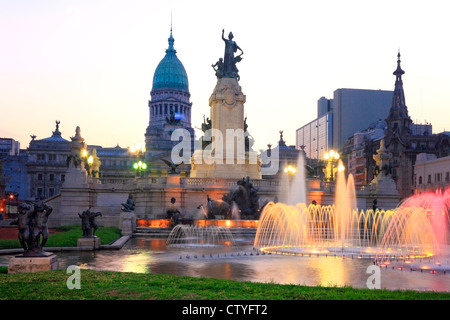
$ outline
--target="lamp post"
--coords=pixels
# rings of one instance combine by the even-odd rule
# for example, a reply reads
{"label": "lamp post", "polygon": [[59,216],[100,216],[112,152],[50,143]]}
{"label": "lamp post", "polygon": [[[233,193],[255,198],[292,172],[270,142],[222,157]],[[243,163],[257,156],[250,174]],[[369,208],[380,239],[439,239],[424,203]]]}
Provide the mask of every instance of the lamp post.
{"label": "lamp post", "polygon": [[[332,150],[330,150],[324,154],[324,159],[327,163],[326,169],[326,173],[325,178],[329,180],[330,181],[334,181],[335,166],[333,165],[334,161],[338,161],[340,157],[339,153],[331,149]],[[341,164],[337,170],[342,171],[343,166]]]}
{"label": "lamp post", "polygon": [[94,159],[92,155],[89,155],[87,159],[87,161],[89,169],[89,174],[91,177],[92,173],[92,165],[94,161]]}
{"label": "lamp post", "polygon": [[142,159],[141,161],[141,157],[145,152],[145,145],[144,145],[140,143],[135,143],[135,144],[131,146],[129,150],[130,152],[131,153],[136,155],[136,162],[133,163],[133,169],[136,170],[136,176],[142,176],[142,172],[146,170],[147,169],[147,165]]}
{"label": "lamp post", "polygon": [[294,175],[296,172],[296,168],[290,165],[288,165],[284,170],[284,172],[290,175]]}

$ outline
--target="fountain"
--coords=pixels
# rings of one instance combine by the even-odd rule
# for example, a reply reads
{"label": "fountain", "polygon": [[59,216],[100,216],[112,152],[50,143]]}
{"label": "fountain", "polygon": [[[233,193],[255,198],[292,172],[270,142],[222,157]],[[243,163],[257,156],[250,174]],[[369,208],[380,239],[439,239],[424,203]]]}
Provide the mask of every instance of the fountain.
{"label": "fountain", "polygon": [[[262,212],[254,243],[254,247],[264,252],[299,255],[316,255],[353,256],[360,258],[370,258],[381,264],[385,263],[387,259],[394,259],[401,260],[413,258],[444,257],[448,252],[448,219],[450,203],[450,189],[444,192],[417,195],[408,199],[397,208],[392,210],[365,210],[358,211],[356,204],[355,188],[352,174],[346,179],[343,171],[337,173],[335,201],[333,205],[324,206],[312,204],[308,206],[305,201],[296,203],[291,198],[296,195],[292,190],[302,190],[295,186],[290,186],[288,203],[269,203]],[[299,175],[298,183],[304,184],[304,175]]]}
{"label": "fountain", "polygon": [[400,260],[396,259],[396,265],[402,269],[407,264],[411,269],[412,265],[412,259],[425,259],[426,263],[434,264],[434,268],[440,267],[442,269],[445,265],[449,265],[449,245],[450,199],[450,189],[443,191],[439,190],[415,195],[407,199],[395,210],[396,212],[392,217],[391,221],[380,244],[380,251],[377,255],[376,259],[376,263],[382,266],[392,264],[394,257],[400,257]]}
{"label": "fountain", "polygon": [[190,247],[204,247],[225,246],[234,245],[235,243],[234,239],[229,229],[221,226],[209,226],[187,225],[176,225],[172,230],[167,239],[166,244],[167,246]]}

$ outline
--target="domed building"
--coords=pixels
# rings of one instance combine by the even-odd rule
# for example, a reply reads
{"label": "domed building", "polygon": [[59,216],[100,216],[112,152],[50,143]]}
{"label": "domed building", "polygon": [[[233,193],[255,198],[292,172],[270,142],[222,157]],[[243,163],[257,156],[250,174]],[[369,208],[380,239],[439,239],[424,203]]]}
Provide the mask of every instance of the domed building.
{"label": "domed building", "polygon": [[[165,55],[158,65],[154,73],[152,89],[150,93],[151,98],[148,103],[150,116],[149,125],[145,133],[146,145],[146,152],[145,157],[149,167],[150,175],[155,175],[159,176],[169,169],[162,159],[172,161],[171,156],[172,148],[180,142],[171,140],[172,132],[178,129],[185,129],[191,134],[191,148],[193,152],[194,135],[194,131],[191,126],[191,112],[192,104],[190,101],[190,96],[188,78],[185,68],[177,56],[174,46],[174,40],[171,29],[170,36],[168,39],[169,45]],[[189,171],[189,164],[179,166],[178,171]]]}

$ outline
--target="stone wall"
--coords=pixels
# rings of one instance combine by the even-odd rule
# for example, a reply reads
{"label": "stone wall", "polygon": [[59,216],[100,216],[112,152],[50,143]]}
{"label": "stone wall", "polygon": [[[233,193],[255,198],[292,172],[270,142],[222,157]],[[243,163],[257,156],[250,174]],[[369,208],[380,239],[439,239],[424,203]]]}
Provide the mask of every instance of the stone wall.
{"label": "stone wall", "polygon": [[[73,187],[63,186],[61,194],[50,199],[47,203],[54,208],[49,220],[49,227],[81,223],[78,214],[90,207],[92,211],[102,212],[102,217],[97,218],[97,223],[102,226],[119,226],[119,221],[121,210],[121,203],[125,203],[131,192],[135,205],[135,212],[137,219],[160,219],[165,217],[168,209],[178,209],[184,217],[190,218],[202,215],[197,207],[201,204],[206,205],[208,195],[211,199],[219,200],[232,189],[236,187],[236,179],[192,178],[183,178],[177,175],[167,177],[149,178],[139,178],[132,180],[124,180],[119,183],[104,183],[99,179],[92,179],[84,186]],[[377,199],[379,209],[390,209],[396,207],[399,201],[398,196],[382,195],[383,196],[374,195],[366,185],[356,189],[358,210],[372,209],[373,200]],[[308,180],[308,202],[315,200],[317,204],[329,205],[334,203],[334,184],[326,185],[317,180]],[[285,192],[278,181],[268,180],[252,180],[253,186],[257,188],[261,204],[268,200],[273,201],[279,192]],[[171,203],[171,198],[175,198],[175,204]]]}

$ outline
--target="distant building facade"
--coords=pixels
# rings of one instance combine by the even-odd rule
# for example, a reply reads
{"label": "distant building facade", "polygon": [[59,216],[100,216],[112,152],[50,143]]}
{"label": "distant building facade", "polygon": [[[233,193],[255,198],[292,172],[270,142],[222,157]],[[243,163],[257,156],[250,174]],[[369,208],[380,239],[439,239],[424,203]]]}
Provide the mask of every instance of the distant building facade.
{"label": "distant building facade", "polygon": [[0,161],[2,161],[2,168],[0,171],[0,178],[2,191],[0,191],[0,198],[7,192],[17,194],[23,198],[27,196],[27,173],[26,169],[27,155],[25,151],[20,149],[20,143],[12,138],[0,138]]}
{"label": "distant building facade", "polygon": [[[152,89],[150,94],[151,98],[148,103],[150,117],[149,124],[145,133],[145,140],[146,148],[145,157],[150,175],[160,175],[169,169],[163,160],[171,161],[171,154],[173,147],[180,141],[172,141],[171,136],[174,131],[178,129],[183,129],[189,132],[191,138],[190,143],[193,151],[195,136],[193,128],[191,126],[191,112],[192,104],[190,101],[190,96],[187,73],[183,65],[177,56],[174,47],[174,40],[171,29],[169,40],[168,38],[169,46],[164,57],[158,65],[154,73]],[[178,167],[179,171],[190,171],[190,163]]]}
{"label": "distant building facade", "polygon": [[296,130],[296,148],[299,150],[303,149],[306,153],[306,157],[310,159],[322,159],[325,152],[332,148],[332,136],[333,112],[327,112],[311,122]]}
{"label": "distant building facade", "polygon": [[20,151],[20,143],[17,141],[11,138],[0,138],[0,157],[2,157],[10,155],[18,155]]}
{"label": "distant building facade", "polygon": [[342,158],[344,161],[347,169],[347,173],[353,175],[354,180],[356,185],[367,184],[374,178],[374,174],[373,170],[375,163],[373,156],[378,148],[380,147],[380,141],[384,136],[384,131],[386,127],[386,123],[383,121],[378,121],[369,127],[368,129],[356,132],[354,135],[347,139],[342,153]]}
{"label": "distant building facade", "polygon": [[392,155],[390,163],[392,173],[392,177],[396,183],[397,189],[401,197],[404,198],[411,196],[414,192],[414,167],[418,154],[423,153],[434,154],[437,158],[446,157],[450,154],[450,137],[444,133],[438,134],[432,134],[431,129],[431,125],[414,125],[408,113],[408,109],[406,105],[402,77],[405,72],[401,68],[400,52],[398,53],[397,68],[393,73],[396,76],[394,93],[390,110],[386,119],[387,126],[386,135],[386,147]]}
{"label": "distant building facade", "polygon": [[430,191],[435,191],[438,189],[444,189],[450,186],[450,156],[438,158],[435,154],[420,153],[416,157],[416,161],[414,165],[414,193],[420,193]]}
{"label": "distant building facade", "polygon": [[70,153],[69,141],[63,138],[59,129],[59,122],[57,122],[56,128],[51,137],[40,139],[33,137],[27,149],[28,159],[26,164],[28,179],[27,194],[27,198],[31,199],[48,198],[59,194],[62,185],[65,179],[65,174],[67,170],[66,160]]}
{"label": "distant building facade", "polygon": [[262,169],[266,166],[270,166],[269,162],[273,157],[274,154],[278,154],[278,170],[275,174],[265,175],[262,176],[263,179],[280,179],[282,174],[286,174],[284,170],[290,166],[296,169],[297,164],[299,155],[304,151],[296,149],[295,146],[287,146],[283,138],[283,133],[284,132],[280,131],[280,139],[277,144],[272,150],[272,146],[269,144],[267,150],[261,152],[260,157],[262,164]]}
{"label": "distant building facade", "polygon": [[317,105],[317,119],[314,120],[296,130],[296,148],[299,149],[303,146],[308,158],[313,159],[322,159],[324,154],[330,149],[334,149],[342,153],[347,138],[351,137],[355,133],[366,129],[375,121],[379,119],[384,119],[389,110],[393,93],[392,91],[357,89],[335,89],[333,99],[319,98]]}
{"label": "distant building facade", "polygon": [[370,124],[380,119],[384,119],[388,113],[392,101],[393,91],[376,90],[354,89],[338,89],[334,91],[333,108],[333,134],[332,147],[337,150],[341,150],[345,144],[346,139],[353,135],[354,133],[368,128]]}
{"label": "distant building facade", "polygon": [[[71,154],[70,141],[64,138],[59,130],[59,122],[57,122],[56,128],[50,137],[42,139],[37,139],[33,135],[28,148],[20,150],[17,154],[12,155],[10,151],[6,152],[7,148],[3,148],[4,151],[1,157],[3,170],[2,169],[3,176],[2,185],[5,192],[12,192],[17,193],[20,200],[34,200],[40,198],[47,199],[59,194],[65,180],[65,176],[68,168],[67,161],[68,156]],[[122,182],[128,179],[133,179],[137,173],[133,166],[134,163],[140,160],[144,160],[143,154],[139,155],[133,153],[127,148],[123,148],[119,146],[113,147],[104,147],[96,145],[86,145],[87,157],[95,152],[101,164],[99,170],[99,177],[105,181],[116,182]],[[9,141],[14,139],[3,139]]]}

